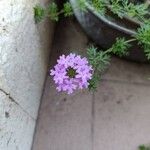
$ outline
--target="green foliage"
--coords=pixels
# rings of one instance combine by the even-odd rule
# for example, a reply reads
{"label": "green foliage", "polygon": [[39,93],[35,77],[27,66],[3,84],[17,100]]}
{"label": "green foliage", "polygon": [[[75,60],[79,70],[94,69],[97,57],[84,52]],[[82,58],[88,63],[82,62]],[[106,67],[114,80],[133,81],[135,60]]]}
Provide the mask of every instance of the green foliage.
{"label": "green foliage", "polygon": [[[121,2],[121,0],[110,0],[110,5],[111,11],[115,14],[116,14],[121,18],[124,16],[123,9],[120,4]],[[107,6],[108,5],[104,6],[107,7]]]}
{"label": "green foliage", "polygon": [[136,4],[132,3],[128,0],[92,0],[92,3],[96,11],[101,13],[106,12],[106,11],[108,8],[115,14],[119,16],[117,17],[123,18],[124,16],[128,16],[133,18],[133,17],[137,19],[138,20],[146,21],[148,19],[145,17],[148,13],[149,15],[149,9],[148,4],[144,3],[146,4]]}
{"label": "green foliage", "polygon": [[117,38],[115,43],[112,46],[112,47],[105,51],[100,50],[99,51],[96,47],[92,46],[87,49],[87,57],[89,61],[90,65],[91,64],[94,71],[93,77],[92,78],[89,82],[89,89],[91,90],[95,90],[97,86],[99,79],[100,81],[100,76],[102,72],[106,69],[106,67],[110,64],[111,56],[112,53],[120,56],[124,56],[128,54],[128,51],[127,51],[130,46],[129,42],[133,41],[131,40],[132,41],[127,41],[123,38]]}
{"label": "green foliage", "polygon": [[56,3],[54,2],[52,2],[52,3],[48,5],[47,12],[47,13],[51,20],[58,21],[59,19],[58,7]]}
{"label": "green foliage", "polygon": [[[59,15],[62,14],[65,16],[63,17],[68,17],[73,15],[73,10],[71,5],[70,2],[66,1],[68,2],[65,2],[63,5],[63,7],[60,11],[58,8],[57,4],[54,2],[51,3],[47,6],[49,7],[44,8],[39,5],[35,6],[34,9],[34,16],[35,20],[37,23],[42,21],[45,18],[43,17],[48,17],[52,20],[57,22],[58,20],[59,22]],[[76,9],[80,9],[82,11],[86,11],[87,9],[86,5],[85,4],[86,0],[78,0],[79,5],[78,6]]]}
{"label": "green foliage", "polygon": [[92,78],[89,82],[89,89],[91,90],[95,90],[97,86],[98,82],[100,79],[100,75],[105,69],[109,63],[110,61],[110,55],[105,53],[104,51],[98,51],[98,49],[93,46],[89,47],[87,50],[87,54],[89,62],[92,66],[94,73]]}
{"label": "green foliage", "polygon": [[35,22],[40,22],[45,16],[45,12],[44,8],[40,7],[42,6],[36,5],[34,8],[34,14]]}
{"label": "green foliage", "polygon": [[150,45],[146,45],[146,44],[142,47],[144,47],[145,56],[146,55],[148,60],[150,60]]}
{"label": "green foliage", "polygon": [[89,86],[88,87],[90,91],[95,91],[96,90],[100,80],[100,75],[96,74],[95,73],[90,81],[89,79]]}
{"label": "green foliage", "polygon": [[65,2],[67,3],[64,3],[64,9],[63,7],[64,12],[64,16],[67,17],[73,15],[73,12],[71,4],[69,2]]}
{"label": "green foliage", "polygon": [[150,147],[146,147],[145,145],[141,145],[140,147],[139,145],[139,150],[150,150]]}
{"label": "green foliage", "polygon": [[87,49],[87,53],[89,61],[89,63],[93,66],[94,70],[100,72],[100,73],[103,72],[106,67],[109,63],[110,59],[110,55],[105,53],[104,51],[100,50],[99,50],[93,46],[92,46]]}
{"label": "green foliage", "polygon": [[105,0],[92,0],[92,2],[91,2],[94,7],[96,11],[102,14],[105,14],[106,13],[106,9],[105,4],[106,3]]}
{"label": "green foliage", "polygon": [[142,44],[146,44],[150,45],[150,24],[146,24],[142,26],[137,30],[137,34],[135,36],[138,41],[139,39],[139,43]]}
{"label": "green foliage", "polygon": [[[111,59],[111,54],[114,54],[120,56],[125,56],[129,54],[128,50],[131,46],[131,42],[137,40],[138,44],[142,45],[145,53],[148,59],[150,60],[150,22],[149,18],[144,17],[149,13],[148,9],[149,9],[148,5],[144,4],[134,4],[130,2],[128,1],[130,0],[89,0],[88,2],[94,7],[97,12],[103,14],[101,15],[106,14],[108,9],[118,16],[118,17],[122,18],[125,16],[129,16],[138,20],[142,21],[142,23],[143,23],[139,29],[137,29],[137,34],[133,35],[133,39],[127,40],[124,38],[117,38],[115,43],[113,44],[111,48],[110,48],[105,51],[99,50],[93,46],[89,47],[87,50],[88,59],[94,70],[93,78],[89,81],[89,89],[92,90],[96,89],[101,74],[106,68],[109,64]],[[44,9],[44,8],[38,5],[34,7],[34,12],[35,20],[36,22],[40,22],[45,16],[50,18],[51,20],[58,21],[59,19],[59,15],[62,14],[66,17],[73,15],[73,11],[70,3],[68,1],[63,4],[63,8],[59,11],[57,4],[54,2],[50,3],[47,8]],[[78,2],[78,6],[74,9],[78,9],[85,12],[87,11],[87,5],[86,7],[87,0],[77,0]],[[150,150],[150,149],[143,149],[146,148],[141,146],[138,150]],[[72,71],[68,73],[73,73],[73,69]]]}
{"label": "green foliage", "polygon": [[[145,17],[148,13],[149,15],[149,8],[147,4],[134,4],[130,2],[128,1],[130,0],[90,0],[89,2],[95,9],[98,13],[104,14],[107,12],[108,8],[115,14],[119,16],[117,17],[123,18],[124,16],[128,16],[136,18],[137,20],[141,20],[144,22],[148,22],[150,21],[149,19]],[[44,11],[45,13],[46,11],[51,20],[58,21],[59,17],[60,14],[64,14],[65,18],[66,17],[73,15],[73,11],[70,2],[68,2],[68,1],[64,3],[64,7],[59,11],[56,3],[54,2],[50,3],[48,7],[47,7],[45,11],[44,10],[41,6],[36,6],[34,9],[35,14],[35,18],[37,21],[38,22],[42,20],[45,15]],[[78,4],[77,8],[74,9],[79,9],[82,11],[87,11],[87,5],[86,7],[87,0],[77,0]]]}
{"label": "green foliage", "polygon": [[86,4],[86,0],[77,0],[78,2],[78,8],[75,9],[80,9],[82,11],[86,12],[87,10]]}
{"label": "green foliage", "polygon": [[131,17],[137,17],[139,19],[145,18],[144,17],[148,12],[148,5],[144,4],[141,4],[135,5],[132,3],[125,2],[123,6],[124,6],[124,11],[126,11],[126,15],[130,16]]}
{"label": "green foliage", "polygon": [[137,35],[136,33],[135,37],[138,41],[139,44],[143,46],[144,50],[145,53],[148,59],[150,59],[150,24],[146,24],[142,26],[137,30]]}
{"label": "green foliage", "polygon": [[117,42],[113,44],[112,49],[112,53],[121,57],[127,55],[128,55],[128,49],[130,46],[130,44],[124,39],[126,38],[117,38],[116,41]]}

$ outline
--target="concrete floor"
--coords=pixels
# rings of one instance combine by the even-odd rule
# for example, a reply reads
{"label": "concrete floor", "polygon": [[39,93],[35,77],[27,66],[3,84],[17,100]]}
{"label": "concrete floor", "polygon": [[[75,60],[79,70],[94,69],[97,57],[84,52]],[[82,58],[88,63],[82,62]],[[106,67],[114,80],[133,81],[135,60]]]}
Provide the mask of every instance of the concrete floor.
{"label": "concrete floor", "polygon": [[[111,65],[103,75],[97,91],[94,95],[87,90],[79,91],[69,96],[63,93],[57,93],[55,86],[51,78],[48,75],[46,82],[37,125],[33,146],[33,150],[105,150],[137,150],[139,145],[144,144],[150,144],[150,82],[148,79],[150,76],[150,65],[138,64],[119,59],[120,58],[113,57]],[[90,42],[77,23],[74,19],[62,22],[57,27],[51,58],[50,68],[54,65],[58,56],[63,53],[65,54],[73,51],[79,54],[85,54],[85,50]]]}

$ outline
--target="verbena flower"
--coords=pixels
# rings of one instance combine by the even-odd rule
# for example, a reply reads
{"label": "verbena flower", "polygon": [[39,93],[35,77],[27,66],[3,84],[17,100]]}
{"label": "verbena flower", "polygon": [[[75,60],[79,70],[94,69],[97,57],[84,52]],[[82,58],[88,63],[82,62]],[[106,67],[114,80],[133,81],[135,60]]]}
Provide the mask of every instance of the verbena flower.
{"label": "verbena flower", "polygon": [[53,80],[54,80],[57,87],[56,89],[59,91],[64,91],[68,93],[69,94],[73,93],[74,90],[79,89],[87,88],[89,84],[89,82],[88,82],[92,77],[93,70],[91,65],[89,65],[87,58],[81,58],[81,56],[80,55],[72,54],[72,53],[66,56],[64,55],[60,56],[58,60],[57,59],[57,63],[54,67],[54,69],[50,70],[50,75],[53,76]]}

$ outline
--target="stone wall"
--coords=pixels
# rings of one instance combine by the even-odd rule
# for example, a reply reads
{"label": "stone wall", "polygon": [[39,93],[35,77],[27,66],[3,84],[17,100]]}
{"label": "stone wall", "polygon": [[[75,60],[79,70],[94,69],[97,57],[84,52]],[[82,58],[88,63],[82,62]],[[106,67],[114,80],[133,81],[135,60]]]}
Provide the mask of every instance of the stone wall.
{"label": "stone wall", "polygon": [[39,24],[35,24],[34,20],[33,7],[38,3],[45,5],[49,0],[41,0],[41,2],[34,0],[0,0],[0,150],[30,150],[32,144],[32,140],[37,117],[37,114],[41,96],[46,73],[47,73],[47,68],[48,60],[53,33],[54,25],[46,20]]}

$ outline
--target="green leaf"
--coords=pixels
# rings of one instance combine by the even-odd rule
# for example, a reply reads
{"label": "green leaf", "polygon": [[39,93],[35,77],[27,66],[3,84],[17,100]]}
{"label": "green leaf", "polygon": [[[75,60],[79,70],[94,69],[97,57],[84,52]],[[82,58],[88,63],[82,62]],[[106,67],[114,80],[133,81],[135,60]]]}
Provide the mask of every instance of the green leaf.
{"label": "green leaf", "polygon": [[78,8],[82,11],[86,12],[87,10],[86,4],[86,0],[77,0],[78,2]]}
{"label": "green leaf", "polygon": [[136,4],[130,2],[127,0],[125,0],[123,4],[124,10],[126,12],[126,16],[127,15],[131,17],[136,17],[140,19],[141,18],[145,16],[148,12],[148,5],[144,3],[145,4],[138,4],[134,5]]}
{"label": "green leaf", "polygon": [[124,16],[128,16],[133,18],[133,17],[137,19],[138,20],[142,20],[142,21],[146,20],[146,14],[149,14],[148,6],[149,5],[145,3],[143,4],[136,4],[132,2],[131,2],[128,0],[109,0],[110,3],[108,4],[110,5],[106,4],[105,3],[105,7],[109,7],[108,6],[112,9],[111,10],[113,13],[118,15],[118,17],[123,18]]}
{"label": "green leaf", "polygon": [[143,46],[144,50],[145,53],[148,59],[150,59],[150,22],[149,24],[145,24],[139,28],[137,34],[136,33],[135,37],[138,41],[139,44]]}
{"label": "green leaf", "polygon": [[43,20],[45,16],[45,9],[40,6],[41,5],[36,5],[34,8],[34,14],[35,22],[37,23]]}
{"label": "green leaf", "polygon": [[142,25],[139,29],[138,27],[137,34],[135,36],[138,41],[139,39],[139,43],[142,44],[146,44],[150,45],[150,23],[148,24],[146,24]]}
{"label": "green leaf", "polygon": [[87,51],[88,58],[91,65],[92,65],[94,69],[100,72],[103,72],[107,65],[109,64],[110,60],[110,55],[106,54],[105,53],[104,51],[100,50],[98,52],[97,48],[96,48],[93,46],[92,46],[88,48]]}
{"label": "green leaf", "polygon": [[142,146],[139,146],[139,150],[146,150],[146,147],[144,145],[140,145]]}
{"label": "green leaf", "polygon": [[116,41],[117,42],[112,45],[112,53],[121,57],[124,56],[128,55],[128,49],[130,46],[130,44],[126,42],[125,38],[117,38]]}
{"label": "green leaf", "polygon": [[150,150],[150,147],[146,147],[145,145],[141,145],[140,147],[139,145],[139,150]]}
{"label": "green leaf", "polygon": [[59,20],[59,16],[58,7],[56,3],[54,2],[52,2],[52,3],[48,5],[47,11],[48,15],[49,16],[51,20],[58,21]]}
{"label": "green leaf", "polygon": [[64,8],[63,9],[65,18],[66,17],[74,15],[73,14],[73,12],[71,4],[69,2],[65,2],[67,3],[64,3]]}
{"label": "green leaf", "polygon": [[92,78],[89,82],[89,87],[90,91],[92,88],[92,90],[96,89],[98,82],[99,82],[101,73],[105,70],[108,65],[110,61],[110,55],[105,53],[104,51],[98,51],[98,49],[93,46],[92,46],[88,48],[87,51],[87,57],[89,61],[89,62],[92,66],[94,73]]}
{"label": "green leaf", "polygon": [[105,14],[106,10],[105,4],[105,0],[92,0],[92,4],[96,11],[102,14]]}
{"label": "green leaf", "polygon": [[123,8],[120,4],[123,2],[120,0],[110,0],[110,4],[111,10],[113,13],[118,15],[118,17],[122,18],[124,15]]}
{"label": "green leaf", "polygon": [[150,45],[146,45],[146,44],[142,47],[144,47],[145,56],[146,55],[148,60],[150,60]]}
{"label": "green leaf", "polygon": [[100,80],[100,75],[98,75],[94,74],[91,80],[89,80],[89,86],[88,87],[90,91],[95,91],[96,90]]}

